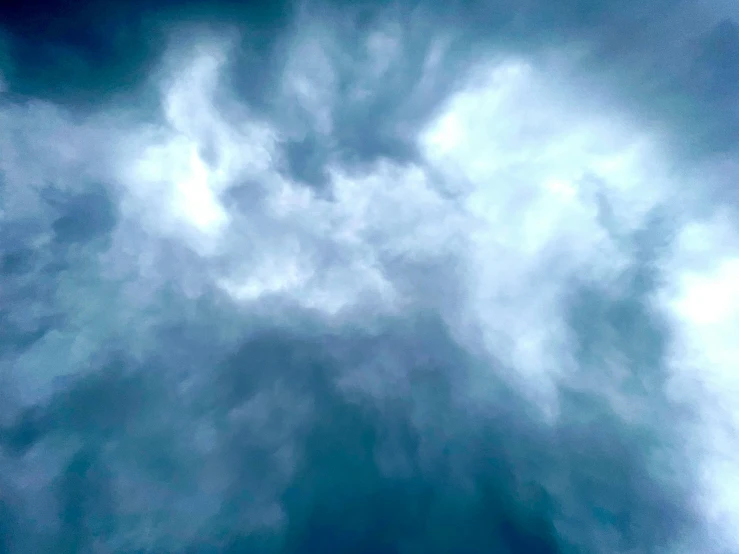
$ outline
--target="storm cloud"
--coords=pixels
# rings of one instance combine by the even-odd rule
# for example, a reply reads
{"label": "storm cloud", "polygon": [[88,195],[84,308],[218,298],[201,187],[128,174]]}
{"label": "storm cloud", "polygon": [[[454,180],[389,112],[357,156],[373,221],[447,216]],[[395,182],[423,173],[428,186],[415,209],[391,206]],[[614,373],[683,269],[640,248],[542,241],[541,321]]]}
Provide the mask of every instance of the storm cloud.
{"label": "storm cloud", "polygon": [[736,552],[739,547],[739,414],[734,400],[739,392],[739,237],[735,180],[739,163],[739,10],[729,2],[409,2],[193,2],[28,3],[0,14],[0,552],[24,552],[487,553],[520,554]]}

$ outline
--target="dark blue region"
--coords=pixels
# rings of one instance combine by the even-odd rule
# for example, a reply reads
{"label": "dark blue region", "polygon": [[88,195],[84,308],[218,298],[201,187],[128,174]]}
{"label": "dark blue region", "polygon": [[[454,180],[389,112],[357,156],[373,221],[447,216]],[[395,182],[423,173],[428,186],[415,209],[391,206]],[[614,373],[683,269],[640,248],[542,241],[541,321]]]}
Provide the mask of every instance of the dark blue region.
{"label": "dark blue region", "polygon": [[[104,454],[107,443],[127,444],[136,453],[133,470],[175,491],[199,486],[196,460],[186,458],[167,438],[139,445],[128,434],[167,414],[210,421],[221,437],[219,466],[233,484],[221,502],[220,513],[184,552],[317,553],[321,552],[400,553],[431,552],[546,554],[614,551],[652,552],[692,527],[691,501],[653,479],[648,464],[650,445],[656,444],[639,429],[624,423],[602,399],[572,389],[562,397],[568,415],[552,428],[537,423],[516,393],[491,373],[489,406],[471,411],[463,391],[478,363],[454,343],[443,324],[425,318],[389,323],[381,336],[350,333],[340,336],[275,329],[250,334],[240,347],[212,368],[196,368],[209,375],[195,399],[185,400],[172,392],[183,374],[159,358],[156,366],[140,367],[120,353],[89,377],[68,382],[50,402],[26,410],[0,434],[4,454],[21,461],[35,446],[63,438],[83,444],[53,483],[60,527],[50,538],[33,527],[32,516],[21,502],[4,508],[2,523],[9,552],[91,552],[95,541],[108,540],[125,530],[118,510],[113,470]],[[269,491],[285,513],[285,523],[274,531],[243,531],[243,517],[266,483],[277,482],[273,458],[274,443],[254,437],[249,423],[232,419],[230,414],[261,393],[279,388],[315,406],[310,415],[283,439],[298,451],[297,465],[288,483]],[[340,375],[387,349],[391,343],[396,363],[410,376],[406,395],[382,399],[350,394],[336,386]],[[562,536],[555,527],[567,513],[581,522],[575,537]],[[291,408],[267,406],[266,421],[277,429]],[[629,334],[617,300],[610,309],[616,317],[608,325]],[[399,470],[389,472],[381,461],[389,453]],[[581,336],[586,345],[598,340],[592,328]]]}

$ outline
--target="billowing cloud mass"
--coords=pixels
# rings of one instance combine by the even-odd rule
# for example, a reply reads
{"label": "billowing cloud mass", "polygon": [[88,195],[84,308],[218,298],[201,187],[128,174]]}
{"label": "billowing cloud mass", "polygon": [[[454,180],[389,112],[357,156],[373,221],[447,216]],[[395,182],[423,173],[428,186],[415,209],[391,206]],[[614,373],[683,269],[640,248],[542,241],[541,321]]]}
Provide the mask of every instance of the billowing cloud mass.
{"label": "billowing cloud mass", "polygon": [[739,193],[739,10],[732,2],[504,2],[191,2],[30,3],[0,12],[0,553],[172,552],[416,554],[739,553]]}

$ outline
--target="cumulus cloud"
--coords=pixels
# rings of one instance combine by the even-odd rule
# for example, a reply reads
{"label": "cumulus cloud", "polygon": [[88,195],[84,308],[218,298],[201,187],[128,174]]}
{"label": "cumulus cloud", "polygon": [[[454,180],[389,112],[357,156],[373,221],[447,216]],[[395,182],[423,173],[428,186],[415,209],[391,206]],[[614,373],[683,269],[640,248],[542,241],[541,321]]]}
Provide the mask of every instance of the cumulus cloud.
{"label": "cumulus cloud", "polygon": [[192,3],[80,9],[46,27],[44,16],[21,11],[2,19],[0,138],[0,549],[10,552],[297,552],[724,553],[737,549],[735,377],[738,338],[736,199],[730,184],[736,149],[731,91],[736,27],[730,7],[653,3],[623,9],[607,4],[515,7],[502,2],[364,8],[341,3],[257,6],[252,12],[227,2],[207,7]]}

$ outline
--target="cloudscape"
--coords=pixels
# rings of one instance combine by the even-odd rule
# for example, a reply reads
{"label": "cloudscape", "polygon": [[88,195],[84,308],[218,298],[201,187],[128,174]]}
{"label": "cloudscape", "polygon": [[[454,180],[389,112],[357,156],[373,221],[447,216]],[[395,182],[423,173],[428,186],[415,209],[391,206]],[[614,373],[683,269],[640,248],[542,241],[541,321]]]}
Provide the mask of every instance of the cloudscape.
{"label": "cloudscape", "polygon": [[499,554],[733,554],[739,549],[739,8],[734,2],[481,0],[467,2],[298,0],[8,3],[0,9],[0,553]]}

